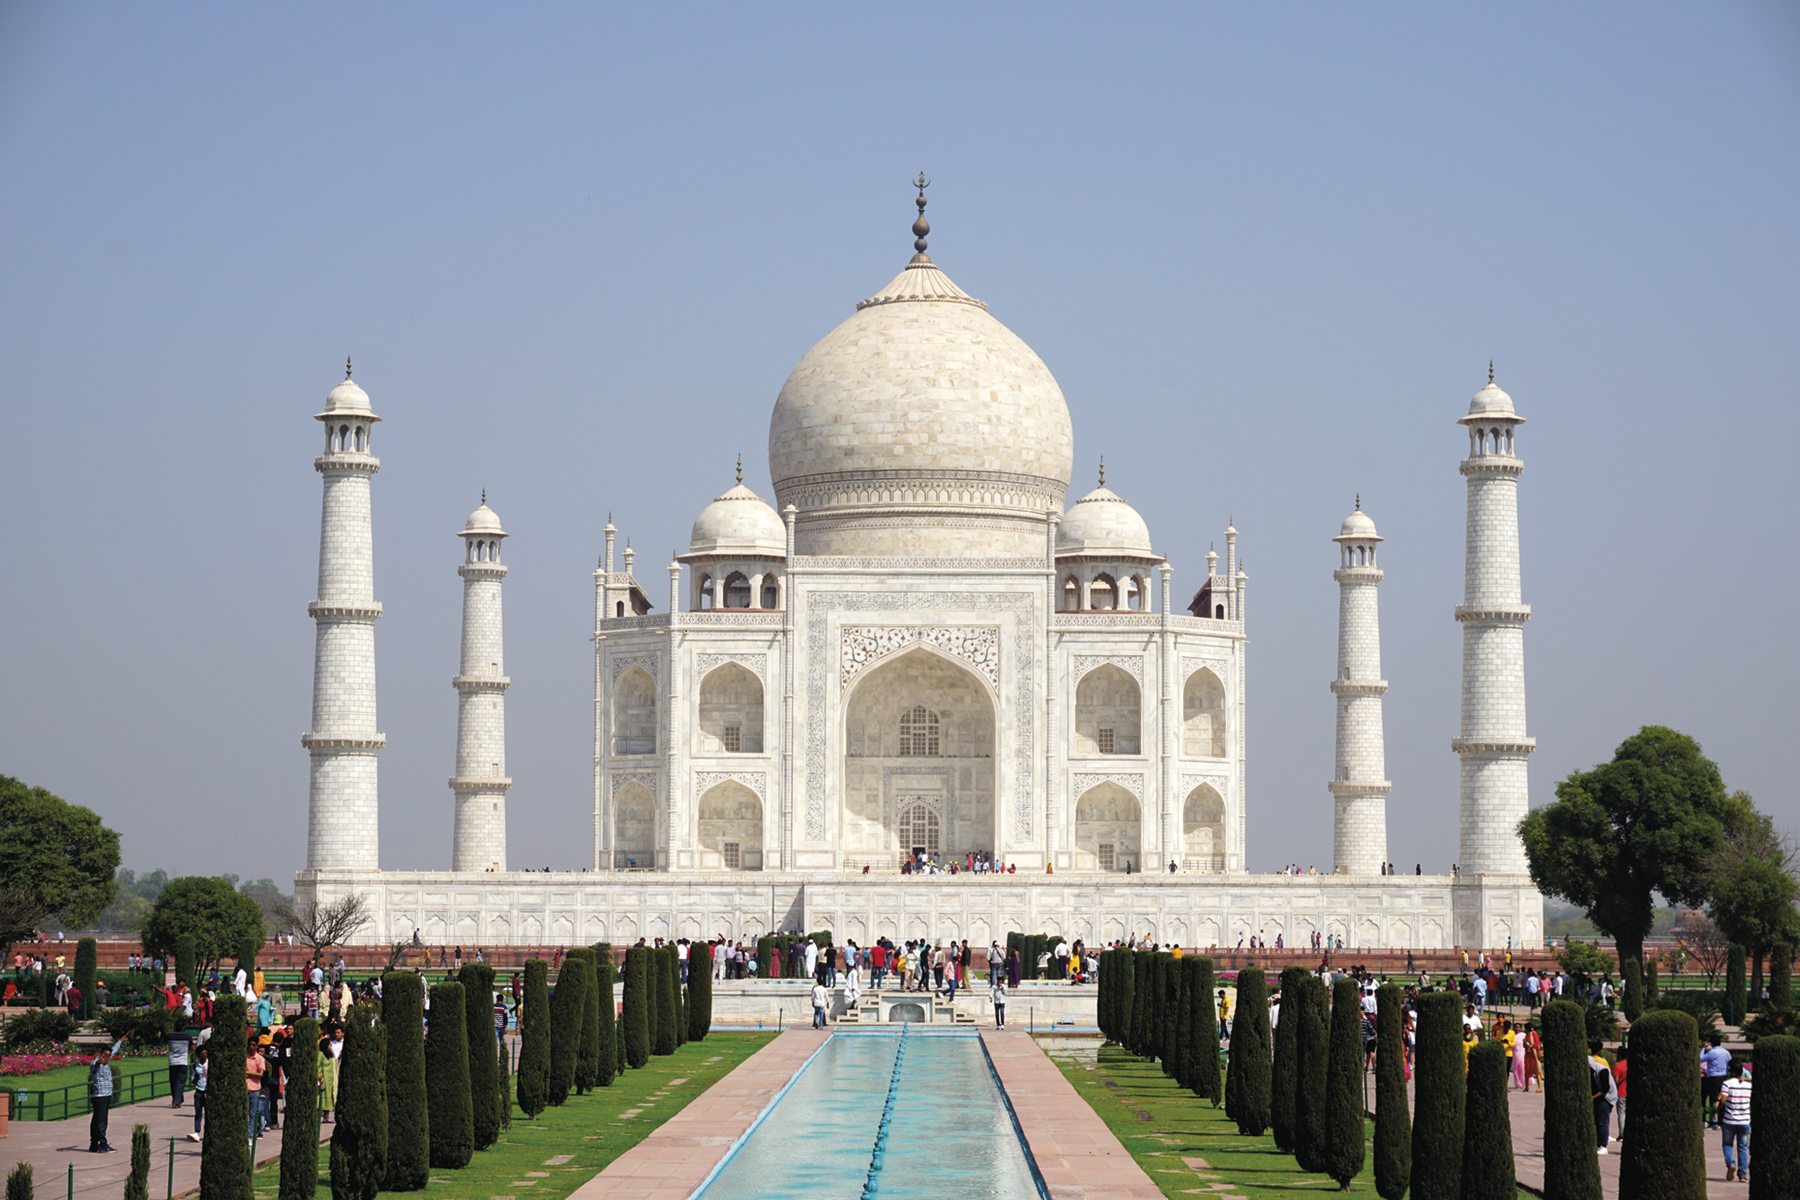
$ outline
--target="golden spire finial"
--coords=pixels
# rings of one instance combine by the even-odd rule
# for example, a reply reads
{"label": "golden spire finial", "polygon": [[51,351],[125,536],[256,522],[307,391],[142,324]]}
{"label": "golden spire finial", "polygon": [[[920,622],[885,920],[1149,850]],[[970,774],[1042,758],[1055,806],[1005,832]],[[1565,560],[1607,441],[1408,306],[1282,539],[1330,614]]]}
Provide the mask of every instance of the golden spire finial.
{"label": "golden spire finial", "polygon": [[1360,512],[1360,495],[1359,491],[1356,495],[1355,506],[1355,511]]}
{"label": "golden spire finial", "polygon": [[481,506],[486,506],[486,496],[485,487],[481,491]]}
{"label": "golden spire finial", "polygon": [[1098,480],[1100,488],[1105,486],[1105,475],[1104,456],[1102,455],[1099,460],[1099,471]]}

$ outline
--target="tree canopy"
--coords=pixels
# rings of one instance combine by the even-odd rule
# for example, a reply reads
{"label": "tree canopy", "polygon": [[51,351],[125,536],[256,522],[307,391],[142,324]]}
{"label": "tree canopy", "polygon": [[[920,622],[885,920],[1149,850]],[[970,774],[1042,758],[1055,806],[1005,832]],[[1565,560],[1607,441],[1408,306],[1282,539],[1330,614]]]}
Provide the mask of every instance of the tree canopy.
{"label": "tree canopy", "polygon": [[1774,945],[1800,942],[1800,912],[1796,912],[1795,848],[1792,839],[1779,835],[1769,815],[1757,811],[1750,796],[1741,790],[1728,797],[1722,841],[1702,866],[1712,919],[1727,938],[1760,955]]}
{"label": "tree canopy", "polygon": [[1729,800],[1719,770],[1693,738],[1666,727],[1646,726],[1619,746],[1611,762],[1571,775],[1556,787],[1556,801],[1527,815],[1517,827],[1528,856],[1531,877],[1541,892],[1569,901],[1586,911],[1598,929],[1616,940],[1621,958],[1642,958],[1642,942],[1654,924],[1656,894],[1676,904],[1697,905],[1707,900],[1705,864],[1723,841]]}
{"label": "tree canopy", "polygon": [[0,892],[7,902],[0,906],[6,928],[0,930],[0,942],[8,943],[29,936],[40,921],[53,917],[74,928],[87,927],[113,900],[116,889],[114,878],[120,859],[120,839],[92,810],[69,803],[42,788],[0,775]]}
{"label": "tree canopy", "polygon": [[263,915],[255,900],[222,878],[191,876],[171,880],[159,896],[141,932],[145,948],[153,954],[172,954],[175,938],[185,933],[194,936],[197,958],[203,964],[213,964],[227,955],[235,955],[245,939],[259,944],[264,938]]}

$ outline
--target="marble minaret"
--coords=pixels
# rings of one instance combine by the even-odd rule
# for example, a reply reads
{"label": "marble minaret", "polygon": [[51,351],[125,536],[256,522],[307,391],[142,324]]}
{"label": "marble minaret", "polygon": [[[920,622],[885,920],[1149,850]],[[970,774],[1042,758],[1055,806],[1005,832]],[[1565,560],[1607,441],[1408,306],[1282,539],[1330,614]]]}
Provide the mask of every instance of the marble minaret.
{"label": "marble minaret", "polygon": [[1489,381],[1472,399],[1467,415],[1458,421],[1469,429],[1469,456],[1459,467],[1467,482],[1465,597],[1454,613],[1463,630],[1461,733],[1452,744],[1461,761],[1459,862],[1461,873],[1525,875],[1528,867],[1516,827],[1528,808],[1527,759],[1536,743],[1526,732],[1522,631],[1531,611],[1521,600],[1517,481],[1524,468],[1515,453],[1515,430],[1525,420],[1516,414],[1511,398],[1494,384],[1491,365]]}
{"label": "marble minaret", "polygon": [[381,464],[371,453],[372,425],[380,419],[372,412],[367,394],[352,381],[348,359],[345,380],[329,393],[325,410],[315,416],[328,432],[325,452],[313,464],[324,480],[317,598],[307,609],[317,624],[312,727],[301,742],[311,752],[307,869],[373,870],[379,868],[377,756],[386,739],[377,731],[374,626],[383,609],[373,598],[371,480]]}
{"label": "marble minaret", "polygon": [[1355,510],[1343,523],[1335,542],[1340,546],[1340,566],[1333,576],[1340,586],[1337,674],[1329,686],[1336,699],[1336,761],[1334,778],[1329,785],[1335,804],[1334,862],[1337,874],[1381,874],[1386,861],[1386,800],[1392,784],[1386,779],[1382,704],[1388,684],[1381,676],[1378,586],[1384,575],[1377,564],[1378,535],[1373,521],[1360,509],[1360,497]]}
{"label": "marble minaret", "polygon": [[505,871],[506,796],[512,781],[506,776],[504,700],[510,681],[504,672],[502,603],[502,582],[508,571],[501,561],[501,542],[507,535],[482,492],[482,503],[469,518],[460,536],[465,540],[465,561],[457,571],[464,581],[461,669],[453,684],[459,698],[456,773],[449,783],[455,797],[455,813],[452,870],[462,872]]}

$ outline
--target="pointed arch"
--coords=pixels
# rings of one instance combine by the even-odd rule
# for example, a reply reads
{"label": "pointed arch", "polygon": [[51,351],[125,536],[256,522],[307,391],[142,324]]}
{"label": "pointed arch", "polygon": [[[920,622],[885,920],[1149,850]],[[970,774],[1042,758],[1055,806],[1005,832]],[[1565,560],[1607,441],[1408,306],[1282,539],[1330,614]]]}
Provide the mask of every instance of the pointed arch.
{"label": "pointed arch", "polygon": [[1201,784],[1190,792],[1183,804],[1183,848],[1187,870],[1222,871],[1225,851],[1225,803],[1219,792],[1210,784]]}
{"label": "pointed arch", "polygon": [[1075,735],[1075,753],[1088,755],[1101,754],[1137,755],[1141,753],[1141,692],[1137,681],[1120,667],[1107,663],[1082,676],[1076,688]]}
{"label": "pointed arch", "polygon": [[614,755],[648,755],[657,753],[657,695],[655,681],[644,668],[634,665],[621,674],[612,691]]}
{"label": "pointed arch", "polygon": [[764,746],[764,693],[762,680],[740,663],[727,662],[713,669],[702,679],[698,692],[698,720],[699,754],[762,754]]}
{"label": "pointed arch", "polygon": [[1224,686],[1218,675],[1208,668],[1202,668],[1189,677],[1184,688],[1182,752],[1187,757],[1225,757],[1227,752],[1226,730],[1226,695]]}
{"label": "pointed arch", "polygon": [[702,868],[741,871],[758,871],[762,869],[763,825],[763,803],[750,788],[734,780],[726,780],[707,790],[700,798],[697,815]]}
{"label": "pointed arch", "polygon": [[1141,869],[1141,813],[1137,798],[1122,785],[1108,781],[1087,790],[1077,800],[1075,808],[1075,853],[1078,869],[1124,872],[1128,866]]}
{"label": "pointed arch", "polygon": [[613,864],[615,868],[646,869],[655,867],[656,823],[654,797],[640,783],[632,782],[619,789],[613,799]]}

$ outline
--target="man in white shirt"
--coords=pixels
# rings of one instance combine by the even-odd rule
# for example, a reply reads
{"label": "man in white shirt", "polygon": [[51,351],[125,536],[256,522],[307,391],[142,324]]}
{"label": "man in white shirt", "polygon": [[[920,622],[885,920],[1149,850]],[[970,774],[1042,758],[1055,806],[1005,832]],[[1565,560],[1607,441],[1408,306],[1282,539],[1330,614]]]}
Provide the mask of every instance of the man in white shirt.
{"label": "man in white shirt", "polygon": [[822,1029],[826,1027],[827,1021],[826,1013],[830,998],[829,993],[823,983],[815,982],[811,992],[811,996],[814,1013],[812,1026],[816,1029]]}
{"label": "man in white shirt", "polygon": [[996,974],[993,978],[992,985],[990,989],[990,998],[994,1008],[996,1028],[1002,1030],[1005,1026],[1005,1011],[1007,996],[1003,976]]}
{"label": "man in white shirt", "polygon": [[723,938],[713,944],[712,953],[712,962],[715,981],[724,981],[726,974],[726,965],[729,953],[726,943]]}
{"label": "man in white shirt", "polygon": [[806,975],[810,978],[817,978],[816,972],[819,952],[817,943],[808,937],[805,946],[804,958]]}

